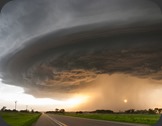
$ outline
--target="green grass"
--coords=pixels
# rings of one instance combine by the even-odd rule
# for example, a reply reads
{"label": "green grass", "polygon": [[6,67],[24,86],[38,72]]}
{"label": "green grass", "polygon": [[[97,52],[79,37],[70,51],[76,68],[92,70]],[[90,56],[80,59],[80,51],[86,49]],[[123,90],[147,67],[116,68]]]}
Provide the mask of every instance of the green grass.
{"label": "green grass", "polygon": [[27,113],[13,112],[0,112],[0,115],[5,121],[9,126],[30,126],[39,118],[40,114],[38,113]]}
{"label": "green grass", "polygon": [[161,115],[157,115],[143,114],[90,114],[92,113],[83,114],[67,113],[64,115],[71,116],[85,118],[94,119],[103,120],[112,121],[123,122],[134,123],[145,124],[152,125],[154,124],[159,120],[160,116]]}

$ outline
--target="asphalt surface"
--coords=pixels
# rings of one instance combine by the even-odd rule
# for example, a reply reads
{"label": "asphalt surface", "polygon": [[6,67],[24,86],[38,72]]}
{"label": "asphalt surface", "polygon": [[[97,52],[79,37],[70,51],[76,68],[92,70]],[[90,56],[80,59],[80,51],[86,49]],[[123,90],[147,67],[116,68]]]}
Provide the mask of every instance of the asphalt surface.
{"label": "asphalt surface", "polygon": [[159,121],[153,126],[162,126],[162,115],[161,114]]}
{"label": "asphalt surface", "polygon": [[1,116],[0,117],[0,126],[8,126],[6,122],[3,120]]}
{"label": "asphalt surface", "polygon": [[133,124],[125,123],[113,122],[109,121],[105,121],[90,119],[79,118],[75,117],[71,117],[59,115],[47,114],[42,114],[40,118],[38,120],[33,126],[149,126],[147,125]]}

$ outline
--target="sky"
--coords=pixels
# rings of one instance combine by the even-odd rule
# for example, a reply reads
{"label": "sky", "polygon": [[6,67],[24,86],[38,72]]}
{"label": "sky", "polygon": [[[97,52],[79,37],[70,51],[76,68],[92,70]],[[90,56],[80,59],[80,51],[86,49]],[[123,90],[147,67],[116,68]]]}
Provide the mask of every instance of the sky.
{"label": "sky", "polygon": [[5,106],[10,109],[14,109],[15,101],[17,101],[17,109],[31,109],[33,108],[40,111],[53,110],[56,108],[64,108],[67,110],[83,110],[110,109],[116,111],[121,111],[132,108],[139,109],[145,109],[149,108],[162,107],[162,102],[160,98],[162,94],[162,29],[162,24],[161,3],[157,0],[99,0],[34,0],[14,0],[7,3],[2,9],[0,15],[0,103],[0,107]]}

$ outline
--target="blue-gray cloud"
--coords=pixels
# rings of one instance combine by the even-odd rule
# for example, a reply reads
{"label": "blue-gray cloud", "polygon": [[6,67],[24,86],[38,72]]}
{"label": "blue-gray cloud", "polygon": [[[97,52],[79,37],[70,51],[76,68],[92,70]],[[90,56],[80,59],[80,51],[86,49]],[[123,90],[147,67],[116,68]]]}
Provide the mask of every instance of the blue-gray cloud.
{"label": "blue-gray cloud", "polygon": [[[39,95],[48,92],[50,92],[54,94],[60,92],[73,92],[79,89],[86,87],[90,81],[92,81],[100,74],[107,74],[122,73],[145,78],[161,79],[162,69],[162,46],[161,42],[162,38],[162,26],[161,22],[162,18],[159,7],[151,1],[145,0],[122,0],[100,0],[102,1],[94,0],[87,1],[85,0],[34,0],[36,1],[28,0],[15,0],[7,4],[2,10],[0,17],[0,46],[1,50],[0,59],[1,77],[4,83],[7,83],[24,87],[26,91],[35,95]],[[40,88],[43,93],[38,93]]]}

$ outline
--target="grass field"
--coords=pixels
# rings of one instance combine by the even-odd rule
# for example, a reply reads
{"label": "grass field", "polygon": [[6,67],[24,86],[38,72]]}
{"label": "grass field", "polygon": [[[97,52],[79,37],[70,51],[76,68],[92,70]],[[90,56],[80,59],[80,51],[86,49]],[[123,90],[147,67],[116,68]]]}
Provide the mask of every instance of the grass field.
{"label": "grass field", "polygon": [[71,116],[85,118],[93,119],[104,120],[113,121],[122,122],[137,123],[142,124],[146,124],[153,125],[154,124],[159,120],[160,116],[161,115],[157,115],[143,114],[90,114],[92,113],[83,114],[67,113],[64,115]]}
{"label": "grass field", "polygon": [[31,126],[33,122],[34,122],[39,118],[40,114],[38,113],[27,113],[13,112],[0,112],[0,115],[5,121],[9,126]]}

